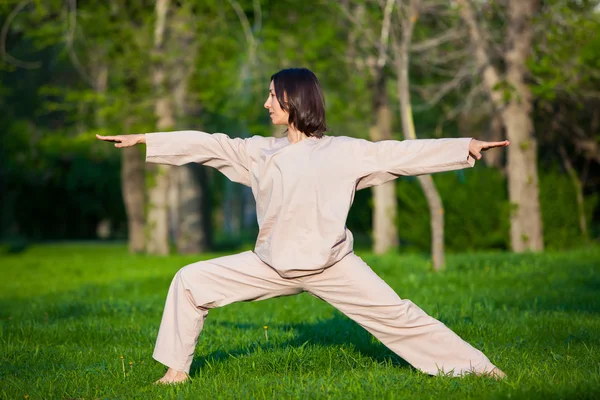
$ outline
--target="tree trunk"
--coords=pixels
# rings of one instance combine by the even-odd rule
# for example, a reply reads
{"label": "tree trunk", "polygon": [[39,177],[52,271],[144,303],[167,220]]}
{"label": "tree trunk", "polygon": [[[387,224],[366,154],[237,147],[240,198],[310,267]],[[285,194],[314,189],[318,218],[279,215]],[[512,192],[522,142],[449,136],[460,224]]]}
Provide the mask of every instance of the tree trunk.
{"label": "tree trunk", "polygon": [[145,167],[143,158],[139,148],[133,147],[122,149],[121,154],[122,158],[121,173],[121,178],[122,192],[127,216],[128,232],[128,248],[131,253],[139,253],[144,251],[145,246],[144,223],[145,193],[145,184],[144,173]]}
{"label": "tree trunk", "polygon": [[[206,183],[200,170],[201,166],[194,164],[189,164],[173,169],[171,176],[172,180],[170,188],[171,208],[171,218],[170,222],[172,235],[179,253],[186,254],[200,253],[207,250],[209,243],[209,234],[205,229],[211,225],[205,220],[210,218],[210,214],[203,212],[209,202],[204,195],[204,190]],[[173,88],[173,96],[178,125],[181,129],[185,129],[192,107],[189,106],[188,87],[195,65],[197,50],[197,46],[192,17],[189,10],[183,4],[177,11],[173,18],[173,23],[178,26],[174,31],[169,43],[170,52],[175,52],[177,61],[171,68],[170,81]]]}
{"label": "tree trunk", "polygon": [[[90,73],[94,89],[97,95],[105,94],[108,84],[108,77],[109,69],[104,52],[99,49],[95,49],[96,51],[90,51],[91,66]],[[103,217],[98,223],[96,229],[97,237],[104,240],[110,238],[112,234],[111,225],[111,221]],[[97,106],[95,114],[95,120],[97,128],[103,128],[106,126],[106,122],[101,111],[99,106]]]}
{"label": "tree trunk", "polygon": [[[504,129],[502,120],[502,116],[497,112],[493,112],[490,120],[489,133],[486,139],[490,141],[500,141],[504,140]],[[483,159],[486,165],[493,168],[502,169],[502,152],[498,151],[488,151]]]}
{"label": "tree trunk", "polygon": [[[168,204],[169,173],[170,167],[162,165],[150,164],[148,168],[148,211],[146,228],[148,239],[146,249],[148,253],[165,255],[169,253]],[[155,105],[155,114],[157,118],[157,131],[165,131],[174,128],[173,104],[165,87],[166,81],[164,40],[170,1],[166,0],[156,0],[156,20],[154,36],[154,52],[153,81],[156,96]]]}
{"label": "tree trunk", "polygon": [[528,250],[543,251],[543,239],[541,215],[539,201],[539,188],[537,168],[537,142],[533,134],[531,92],[525,81],[527,58],[531,50],[532,30],[531,22],[536,6],[536,0],[509,0],[509,6],[508,45],[505,59],[507,67],[506,74],[507,83],[513,91],[509,102],[502,115],[508,138],[511,142],[508,152],[509,197],[511,204],[511,246],[514,251],[521,252]]}
{"label": "tree trunk", "polygon": [[[121,189],[127,217],[128,235],[128,248],[130,253],[139,253],[144,251],[145,242],[144,235],[144,219],[145,197],[144,170],[144,163],[142,155],[139,148],[132,147],[122,149],[121,154]],[[94,88],[97,93],[103,93],[106,91],[108,82],[108,65],[104,60],[105,54],[99,57],[98,53],[92,54],[92,75],[94,78]],[[96,117],[96,123],[98,127],[104,127],[105,123],[104,118],[98,113]],[[126,121],[125,131],[129,134],[129,121]]]}
{"label": "tree trunk", "polygon": [[[373,232],[374,244],[373,249],[376,254],[383,254],[398,246],[398,234],[396,222],[397,216],[397,200],[395,191],[396,187],[395,181],[389,182],[372,188],[374,205],[373,214]],[[370,130],[370,138],[374,141],[387,140],[392,139],[392,116],[386,91],[386,79],[383,71],[379,71],[374,93],[374,111],[376,115],[376,123]]]}
{"label": "tree trunk", "polygon": [[234,238],[240,238],[241,234],[242,220],[242,211],[243,207],[241,201],[240,186],[228,180],[225,181],[223,210],[224,222],[223,229],[226,234]]}
{"label": "tree trunk", "polygon": [[[409,48],[412,38],[413,29],[418,16],[419,0],[411,0],[410,4],[408,8],[409,14],[402,27],[402,41],[400,45],[396,47],[396,66],[398,79],[397,84],[398,95],[400,100],[400,108],[403,131],[405,139],[416,139],[416,136],[412,112],[409,87],[409,77],[408,73],[409,63]],[[444,249],[444,210],[442,202],[434,182],[430,175],[425,175],[417,177],[424,193],[428,204],[431,220],[431,245],[433,268],[437,271],[443,269],[445,264]]]}
{"label": "tree trunk", "polygon": [[468,27],[471,40],[475,49],[474,56],[482,72],[483,82],[494,106],[500,113],[507,137],[512,142],[508,149],[508,158],[507,167],[509,187],[509,198],[511,205],[511,248],[516,252],[543,250],[542,223],[539,202],[539,193],[537,167],[537,143],[533,135],[533,124],[531,118],[531,93],[525,82],[526,68],[526,61],[531,49],[532,28],[531,21],[537,4],[537,0],[512,0],[508,2],[507,44],[504,59],[506,66],[506,73],[503,79],[492,63],[488,49],[489,45],[476,19],[474,11],[469,0],[457,0],[461,16]]}
{"label": "tree trunk", "polygon": [[200,253],[206,251],[209,243],[209,237],[206,232],[209,214],[204,212],[207,201],[204,197],[203,187],[201,166],[194,165],[176,169],[177,175],[175,183],[178,188],[178,233],[176,237],[176,243],[178,252],[184,254],[189,254]]}
{"label": "tree trunk", "polygon": [[176,243],[180,234],[180,190],[180,179],[182,166],[169,168],[169,183],[167,196],[168,200],[168,231],[169,243]]}

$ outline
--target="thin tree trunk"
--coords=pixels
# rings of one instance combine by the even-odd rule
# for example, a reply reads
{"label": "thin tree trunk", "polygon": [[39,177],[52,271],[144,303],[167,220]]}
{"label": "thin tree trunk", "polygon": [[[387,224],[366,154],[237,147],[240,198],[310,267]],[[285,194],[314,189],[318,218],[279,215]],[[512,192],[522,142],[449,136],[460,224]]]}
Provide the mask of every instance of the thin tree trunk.
{"label": "thin tree trunk", "polygon": [[[409,87],[409,77],[408,73],[409,63],[409,47],[411,42],[414,25],[418,17],[419,0],[411,0],[408,6],[408,15],[404,22],[402,29],[402,42],[396,47],[396,66],[398,78],[397,83],[403,132],[405,139],[416,139],[416,136],[412,112]],[[442,202],[434,182],[431,175],[422,175],[417,178],[424,192],[428,204],[431,220],[431,242],[432,258],[434,270],[440,270],[445,266],[444,247],[444,210]]]}
{"label": "thin tree trunk", "polygon": [[[148,237],[146,249],[148,253],[165,255],[169,253],[168,204],[168,194],[170,171],[169,166],[151,164],[148,168],[149,181],[148,186],[148,211],[146,228]],[[167,16],[170,4],[170,0],[156,0],[156,20],[154,36],[154,54],[153,83],[156,95],[155,106],[155,114],[157,118],[157,131],[165,131],[174,128],[173,104],[165,87],[166,77],[164,40],[167,23]]]}
{"label": "thin tree trunk", "polygon": [[[533,135],[533,124],[531,118],[531,93],[525,82],[526,61],[531,49],[532,28],[531,23],[537,0],[512,0],[508,1],[507,50],[504,56],[506,67],[506,75],[502,78],[492,63],[488,51],[489,46],[476,18],[475,13],[469,0],[457,0],[461,16],[468,27],[470,36],[475,50],[473,55],[482,71],[482,78],[494,107],[500,112],[507,136],[512,143],[508,150],[508,160],[507,165],[509,189],[509,197],[511,205],[511,248],[516,252],[543,250],[542,222],[539,201],[539,189],[537,167],[537,143]],[[507,93],[510,94],[508,102],[505,100]]]}
{"label": "thin tree trunk", "polygon": [[431,242],[433,265],[434,270],[440,270],[444,268],[445,264],[445,242],[444,209],[442,201],[431,175],[425,175],[417,177],[425,195],[428,205],[431,219],[430,223],[431,231]]}
{"label": "thin tree trunk", "polygon": [[559,151],[563,161],[563,164],[574,186],[576,194],[578,213],[579,224],[583,239],[587,243],[589,242],[589,238],[586,219],[585,216],[585,205],[583,193],[583,187],[578,175],[569,158],[564,146],[560,143]]}
{"label": "thin tree trunk", "polygon": [[[397,216],[397,200],[395,191],[396,187],[395,181],[389,182],[372,188],[374,204],[373,215],[373,232],[374,244],[373,249],[376,254],[383,254],[398,246],[398,234],[396,222]],[[374,111],[376,115],[376,123],[370,130],[370,138],[374,141],[387,140],[392,139],[392,116],[386,91],[386,79],[383,71],[379,70],[374,92]]]}

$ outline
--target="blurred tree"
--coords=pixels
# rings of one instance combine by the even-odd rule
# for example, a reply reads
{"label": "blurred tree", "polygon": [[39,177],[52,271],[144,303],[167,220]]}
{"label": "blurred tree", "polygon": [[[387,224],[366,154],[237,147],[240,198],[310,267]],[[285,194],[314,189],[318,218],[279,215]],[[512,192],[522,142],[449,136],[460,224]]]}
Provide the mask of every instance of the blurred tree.
{"label": "blurred tree", "polygon": [[[394,0],[387,0],[385,4],[380,6],[363,1],[354,1],[349,4],[341,4],[340,6],[350,23],[347,30],[349,51],[348,61],[353,67],[354,73],[360,73],[365,74],[370,92],[372,108],[370,121],[374,119],[369,130],[369,138],[373,141],[389,140],[393,138],[393,116],[387,90],[387,83],[389,79],[389,73],[387,69],[390,26],[394,4]],[[392,181],[372,188],[373,200],[372,221],[373,251],[377,254],[383,254],[398,246],[396,182]]]}
{"label": "blurred tree", "polygon": [[576,193],[578,221],[582,238],[586,243],[589,239],[587,209],[585,201],[585,192],[587,185],[592,192],[599,185],[590,181],[590,168],[597,169],[600,162],[600,67],[600,16],[598,0],[587,1],[556,0],[544,2],[535,22],[535,36],[533,55],[527,63],[533,78],[532,91],[536,98],[535,111],[538,116],[539,136],[546,154],[542,161],[548,168],[552,168],[547,154],[554,154],[556,159],[562,160],[563,168],[571,180]]}
{"label": "blurred tree", "polygon": [[532,93],[526,82],[528,72],[526,63],[531,52],[533,31],[532,19],[537,9],[537,0],[509,0],[507,4],[506,43],[501,57],[506,69],[502,74],[492,60],[493,43],[488,40],[489,35],[478,19],[475,4],[470,0],[456,0],[460,13],[469,29],[472,44],[474,48],[474,56],[481,71],[483,82],[495,107],[500,113],[508,138],[512,144],[508,149],[508,162],[509,196],[511,204],[511,246],[513,251],[520,252],[528,250],[537,251],[543,250],[542,222],[539,203],[539,190],[537,166],[537,146],[532,119]]}
{"label": "blurred tree", "polygon": [[[174,240],[178,252],[184,254],[199,253],[207,250],[210,240],[210,215],[207,206],[205,173],[203,168],[194,163],[170,169],[169,201],[171,236]],[[198,108],[189,93],[189,87],[197,62],[198,49],[201,44],[196,34],[198,18],[194,14],[193,6],[188,1],[175,8],[172,17],[172,30],[168,40],[169,57],[173,60],[168,60],[170,73],[168,79],[173,103],[176,122],[175,126],[179,129],[190,129],[188,125],[191,114],[198,112]],[[214,14],[213,10],[206,10],[206,6],[201,11],[204,16],[210,16]]]}
{"label": "blurred tree", "polygon": [[[413,33],[421,5],[420,1],[405,2],[388,0],[384,2],[379,2],[375,7],[379,19],[377,23],[359,18],[368,2],[357,2],[356,9],[361,12],[353,15],[345,9],[346,16],[354,23],[354,30],[360,32],[362,38],[363,52],[371,54],[366,63],[370,65],[375,79],[371,86],[374,90],[374,113],[377,117],[376,128],[371,130],[373,140],[388,139],[392,136],[379,138],[376,134],[390,129],[391,119],[385,86],[387,72],[384,68],[390,58],[394,62],[402,130],[405,139],[416,139],[410,94],[411,82],[409,78],[409,54],[411,50]],[[394,187],[385,185],[374,190],[374,227],[375,251],[382,244],[380,251],[385,251],[392,243],[397,244],[397,231],[386,228],[391,223],[395,223],[397,207]],[[431,245],[433,265],[436,271],[444,266],[444,215],[442,202],[431,176],[420,176],[418,180],[426,197],[431,217]],[[440,43],[420,43],[421,47],[434,47]],[[391,35],[393,51],[387,51]],[[393,214],[389,211],[393,206]],[[374,30],[380,25],[380,30]],[[376,56],[371,55],[375,52]]]}
{"label": "blurred tree", "polygon": [[[406,139],[416,139],[410,96],[409,65],[409,54],[415,25],[419,17],[421,0],[411,0],[406,4],[401,4],[399,13],[401,29],[399,33],[401,38],[395,38],[394,52],[397,74],[398,95],[400,100],[400,109],[404,135]],[[445,266],[444,247],[444,210],[442,201],[431,175],[424,175],[417,178],[422,188],[428,203],[431,220],[431,244],[433,266],[434,270],[440,270]]]}
{"label": "blurred tree", "polygon": [[[155,91],[154,104],[154,111],[157,118],[157,132],[171,131],[175,125],[174,108],[168,84],[168,70],[172,65],[168,56],[166,42],[166,31],[171,28],[172,20],[170,16],[172,12],[170,0],[157,0],[155,7],[156,19],[154,25],[154,39],[152,79]],[[171,166],[150,164],[147,168],[148,178],[148,206],[146,226],[147,238],[146,249],[149,254],[169,254],[168,207],[168,196],[170,172]]]}

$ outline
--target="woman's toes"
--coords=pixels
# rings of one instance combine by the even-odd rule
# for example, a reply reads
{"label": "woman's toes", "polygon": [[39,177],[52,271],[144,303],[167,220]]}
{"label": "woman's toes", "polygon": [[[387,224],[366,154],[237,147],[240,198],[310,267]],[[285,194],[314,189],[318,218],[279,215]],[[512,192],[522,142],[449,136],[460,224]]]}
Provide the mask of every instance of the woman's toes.
{"label": "woman's toes", "polygon": [[160,379],[153,383],[156,385],[159,384],[163,384],[165,385],[183,383],[189,380],[189,375],[183,372],[177,372],[177,374],[172,374],[168,373]]}
{"label": "woman's toes", "polygon": [[489,376],[493,377],[494,379],[498,380],[506,378],[506,374],[503,371],[496,367],[489,373]]}

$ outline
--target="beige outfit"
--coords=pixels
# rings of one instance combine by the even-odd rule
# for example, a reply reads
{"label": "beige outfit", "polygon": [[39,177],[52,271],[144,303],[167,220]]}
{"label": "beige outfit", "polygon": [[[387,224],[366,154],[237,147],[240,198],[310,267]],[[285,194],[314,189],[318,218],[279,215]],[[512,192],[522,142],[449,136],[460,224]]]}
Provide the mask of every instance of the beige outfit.
{"label": "beige outfit", "polygon": [[209,309],[240,301],[259,300],[307,291],[331,304],[365,328],[396,353],[417,368],[429,374],[491,371],[494,367],[486,357],[461,339],[442,323],[430,317],[410,301],[403,300],[358,257],[352,251],[353,238],[345,223],[356,190],[384,183],[401,175],[419,175],[474,166],[474,160],[469,155],[469,138],[371,142],[347,137],[308,138],[292,145],[287,138],[254,137],[243,139],[195,131],[146,134],[147,152],[146,161],[177,165],[196,162],[216,168],[232,180],[251,187],[256,200],[259,233],[254,251],[192,264],[181,269],[176,275],[170,287],[153,358],[172,368],[188,372],[198,337]]}

